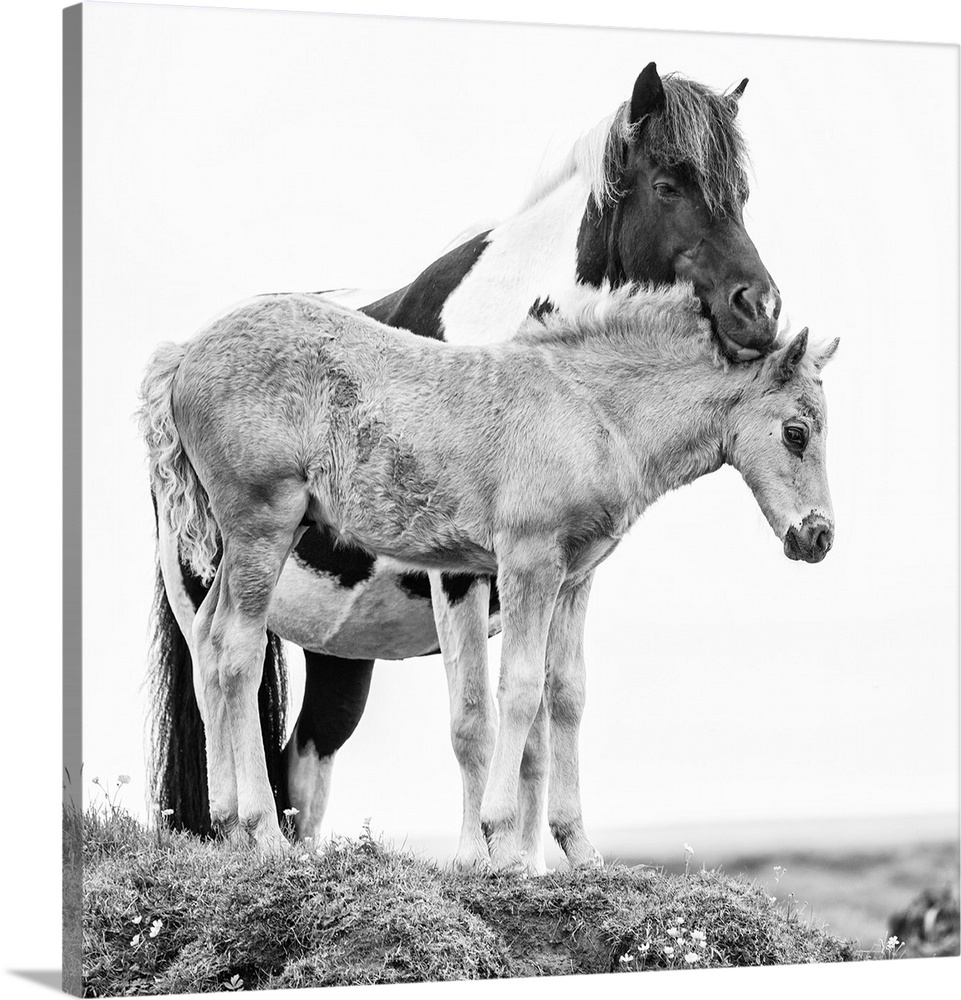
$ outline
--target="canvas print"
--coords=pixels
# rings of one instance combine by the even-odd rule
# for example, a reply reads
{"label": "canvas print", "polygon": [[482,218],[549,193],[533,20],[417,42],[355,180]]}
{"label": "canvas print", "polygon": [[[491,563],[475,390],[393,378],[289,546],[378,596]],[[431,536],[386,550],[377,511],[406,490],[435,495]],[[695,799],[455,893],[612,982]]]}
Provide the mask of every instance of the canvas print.
{"label": "canvas print", "polygon": [[84,2],[65,11],[65,211],[67,476],[82,507],[82,560],[67,558],[64,809],[64,987],[79,996],[164,994],[958,956],[958,418],[957,47]]}

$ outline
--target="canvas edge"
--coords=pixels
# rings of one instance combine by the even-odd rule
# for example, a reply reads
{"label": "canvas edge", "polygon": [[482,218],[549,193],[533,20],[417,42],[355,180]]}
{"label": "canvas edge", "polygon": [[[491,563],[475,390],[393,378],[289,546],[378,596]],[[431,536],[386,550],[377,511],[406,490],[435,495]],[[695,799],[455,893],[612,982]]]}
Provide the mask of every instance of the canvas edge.
{"label": "canvas edge", "polygon": [[82,38],[83,4],[79,3],[63,9],[62,34],[62,141],[63,253],[62,266],[63,300],[63,639],[63,706],[62,729],[63,751],[63,828],[62,991],[81,996],[82,924],[81,737],[82,715],[82,517],[81,513],[82,419]]}

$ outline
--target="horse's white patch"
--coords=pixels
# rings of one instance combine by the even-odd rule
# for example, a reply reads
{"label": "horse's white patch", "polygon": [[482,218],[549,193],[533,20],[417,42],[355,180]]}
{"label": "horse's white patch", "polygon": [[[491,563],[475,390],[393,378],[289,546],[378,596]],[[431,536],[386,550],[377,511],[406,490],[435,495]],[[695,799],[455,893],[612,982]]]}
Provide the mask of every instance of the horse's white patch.
{"label": "horse's white patch", "polygon": [[296,750],[296,731],[292,736],[286,752],[288,767],[287,779],[289,796],[292,804],[298,811],[294,818],[298,838],[304,840],[309,837],[313,839],[315,845],[319,845],[321,836],[321,826],[329,797],[334,754],[321,759],[316,754],[312,743],[308,744],[307,751],[302,757]]}
{"label": "horse's white patch", "polygon": [[[530,308],[538,298],[561,306],[576,285],[576,250],[581,220],[587,205],[588,186],[576,173],[528,210],[494,229],[488,237],[489,245],[466,277],[445,302],[441,315],[445,340],[455,344],[477,345],[501,342],[513,336],[527,317]],[[505,267],[505,258],[513,262]]]}
{"label": "horse's white patch", "polygon": [[775,312],[778,301],[778,295],[772,290],[760,303],[760,309],[764,315],[773,319],[775,318]]}

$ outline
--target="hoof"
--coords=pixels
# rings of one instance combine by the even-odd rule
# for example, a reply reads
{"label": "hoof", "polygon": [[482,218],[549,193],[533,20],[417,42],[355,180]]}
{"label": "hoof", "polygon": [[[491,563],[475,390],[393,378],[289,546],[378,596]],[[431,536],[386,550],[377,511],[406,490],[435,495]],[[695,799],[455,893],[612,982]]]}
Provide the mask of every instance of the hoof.
{"label": "hoof", "polygon": [[576,865],[572,862],[572,867],[576,867],[582,869],[590,869],[588,868],[600,869],[604,868],[604,859],[596,849],[592,849],[593,853],[588,859],[577,862]]}
{"label": "hoof", "polygon": [[503,873],[527,876],[533,874],[525,858],[517,852],[512,853],[504,853],[497,857],[492,857],[491,862],[492,870],[498,873]]}
{"label": "hoof", "polygon": [[491,859],[486,847],[482,850],[463,851],[458,851],[453,858],[453,865],[456,871],[485,871],[491,869]]}
{"label": "hoof", "polygon": [[275,815],[259,813],[241,820],[240,827],[245,835],[248,844],[254,846],[263,853],[279,853],[287,846],[288,841],[281,831]]}

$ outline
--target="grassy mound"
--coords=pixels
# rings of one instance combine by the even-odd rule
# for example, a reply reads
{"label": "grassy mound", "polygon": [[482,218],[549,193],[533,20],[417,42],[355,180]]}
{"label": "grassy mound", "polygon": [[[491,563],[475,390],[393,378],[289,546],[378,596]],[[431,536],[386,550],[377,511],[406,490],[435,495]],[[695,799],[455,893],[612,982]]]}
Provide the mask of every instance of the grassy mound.
{"label": "grassy mound", "polygon": [[84,815],[83,989],[86,996],[104,996],[631,971],[655,969],[846,961],[864,957],[853,944],[835,938],[787,913],[756,887],[714,870],[669,876],[659,869],[614,867],[564,872],[540,878],[455,872],[382,846],[367,831],[357,840],[339,840],[316,851],[294,844],[281,855],[267,856],[165,831],[149,831],[121,813],[108,817],[92,811]]}

